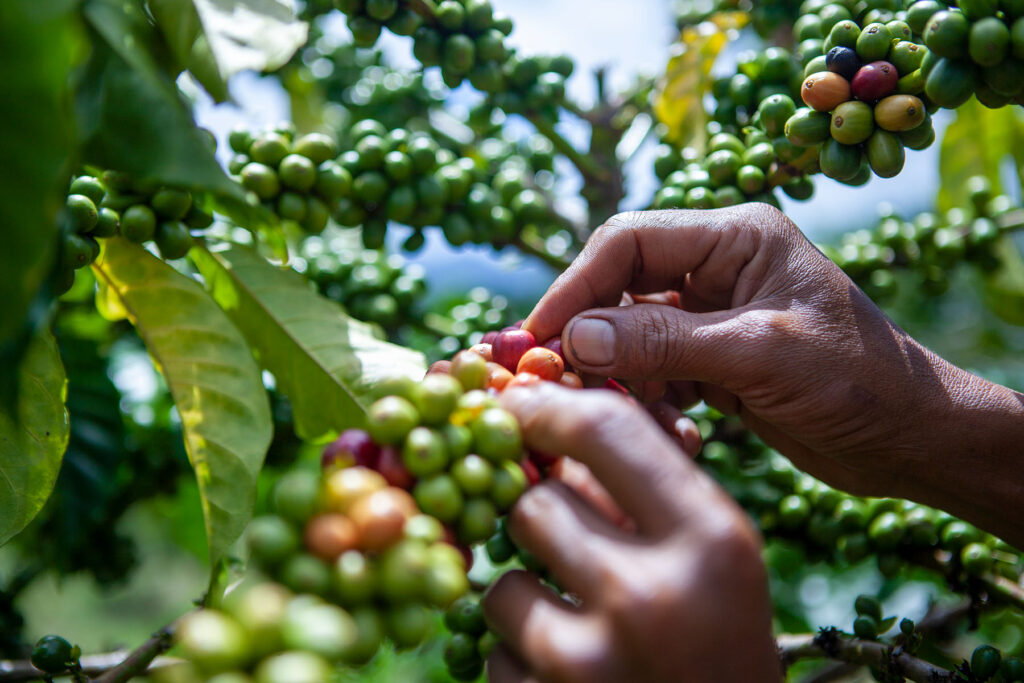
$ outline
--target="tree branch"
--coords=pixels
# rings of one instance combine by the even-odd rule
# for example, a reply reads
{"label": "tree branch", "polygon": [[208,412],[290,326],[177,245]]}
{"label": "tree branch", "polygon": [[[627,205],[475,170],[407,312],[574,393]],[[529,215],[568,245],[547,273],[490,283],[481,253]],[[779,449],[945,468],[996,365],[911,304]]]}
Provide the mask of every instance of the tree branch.
{"label": "tree branch", "polygon": [[578,150],[555,129],[553,125],[536,114],[531,113],[526,116],[539,132],[550,140],[557,151],[567,157],[577,168],[584,177],[584,181],[608,182],[610,176],[609,172],[597,163],[594,159]]}
{"label": "tree branch", "polygon": [[899,647],[877,642],[858,639],[833,631],[824,631],[818,634],[802,634],[782,635],[777,640],[781,662],[785,668],[799,660],[825,658],[847,663],[887,669],[917,683],[941,683],[954,680],[955,673],[908,654]]}
{"label": "tree branch", "polygon": [[511,244],[526,254],[539,258],[549,265],[555,268],[560,272],[565,270],[571,265],[571,261],[549,253],[544,249],[542,245],[537,245],[520,234],[515,239]]}
{"label": "tree branch", "polygon": [[[10,661],[0,661],[0,682],[7,683],[25,683],[43,680],[44,674],[37,669],[27,660]],[[88,676],[93,677],[100,676],[122,663],[131,655],[128,651],[123,650],[107,653],[85,656],[80,659],[83,672]],[[181,660],[169,657],[156,657],[149,664],[147,671],[178,664]]]}
{"label": "tree branch", "polygon": [[144,673],[156,657],[167,651],[173,643],[173,624],[164,627],[155,633],[146,641],[127,656],[124,660],[96,678],[94,683],[124,683],[136,676]]}

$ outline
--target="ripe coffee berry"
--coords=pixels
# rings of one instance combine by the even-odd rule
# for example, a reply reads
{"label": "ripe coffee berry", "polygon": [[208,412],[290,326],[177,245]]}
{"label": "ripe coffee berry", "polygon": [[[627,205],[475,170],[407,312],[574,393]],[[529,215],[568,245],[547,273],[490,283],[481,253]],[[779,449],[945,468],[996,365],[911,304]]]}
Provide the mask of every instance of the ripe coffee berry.
{"label": "ripe coffee berry", "polygon": [[839,74],[827,71],[812,74],[805,79],[801,88],[801,96],[805,104],[818,111],[827,112],[832,110],[841,103],[850,99],[851,90],[849,82]]}
{"label": "ripe coffee berry", "polygon": [[343,432],[332,442],[325,447],[321,459],[321,465],[325,470],[335,466],[347,466],[352,464],[371,468],[375,467],[379,449],[373,441],[368,432],[357,429],[350,429]]}
{"label": "ripe coffee berry", "polygon": [[895,67],[887,61],[875,61],[860,68],[851,81],[851,91],[854,97],[862,101],[873,102],[882,98],[893,92],[898,81],[899,75]]}
{"label": "ripe coffee berry", "polygon": [[856,74],[862,64],[855,50],[847,47],[838,46],[831,49],[826,55],[826,67],[829,72],[838,74],[848,81]]}
{"label": "ripe coffee berry", "polygon": [[517,363],[516,374],[526,372],[534,374],[545,380],[552,381],[558,381],[564,370],[564,364],[560,355],[551,349],[540,347],[535,347],[525,352]]}
{"label": "ripe coffee berry", "polygon": [[504,330],[497,337],[492,344],[494,361],[498,363],[510,371],[514,372],[520,359],[526,351],[536,346],[536,340],[533,334],[528,331],[517,329]]}

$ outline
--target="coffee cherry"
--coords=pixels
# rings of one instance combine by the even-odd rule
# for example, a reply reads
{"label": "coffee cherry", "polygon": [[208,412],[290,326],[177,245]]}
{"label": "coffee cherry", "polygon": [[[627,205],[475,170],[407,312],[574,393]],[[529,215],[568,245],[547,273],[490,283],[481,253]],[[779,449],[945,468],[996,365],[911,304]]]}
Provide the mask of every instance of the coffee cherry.
{"label": "coffee cherry", "polygon": [[335,513],[328,513],[315,516],[307,523],[304,533],[304,545],[309,552],[327,562],[333,562],[344,552],[355,548],[358,544],[357,530],[353,522],[346,516]]}
{"label": "coffee cherry", "polygon": [[488,362],[486,365],[487,372],[486,381],[486,388],[501,392],[513,378],[513,373],[508,370],[504,367],[494,362]]}
{"label": "coffee cherry", "polygon": [[417,603],[408,603],[392,607],[385,616],[387,631],[398,648],[411,648],[419,644],[426,638],[433,624],[433,613],[424,605]]}
{"label": "coffee cherry", "polygon": [[400,443],[405,437],[420,421],[420,416],[415,407],[406,399],[396,396],[388,396],[373,403],[367,413],[368,431],[375,442],[390,445]]}
{"label": "coffee cherry", "polygon": [[924,121],[926,114],[923,104],[919,98],[909,95],[894,95],[885,98],[878,102],[874,109],[875,122],[882,128],[888,131],[899,132],[914,129]]}
{"label": "coffee cherry", "polygon": [[156,227],[156,218],[151,209],[145,205],[138,204],[129,207],[122,216],[121,225],[121,231],[125,238],[136,243],[142,243],[154,238]]}
{"label": "coffee cherry", "polygon": [[31,651],[30,660],[33,666],[41,671],[52,674],[62,673],[67,670],[73,659],[73,646],[65,639],[56,635],[46,635],[38,640]]}
{"label": "coffee cherry", "polygon": [[426,600],[432,605],[443,608],[464,595],[469,591],[470,587],[465,569],[459,564],[447,561],[436,561],[436,554],[432,554],[423,576],[423,593]]}
{"label": "coffee cherry", "polygon": [[320,493],[320,484],[317,476],[309,472],[297,470],[286,473],[280,478],[274,488],[272,496],[274,507],[278,514],[293,523],[304,524],[316,511],[318,506]]}
{"label": "coffee cherry", "polygon": [[327,564],[312,555],[300,553],[287,560],[281,569],[280,580],[285,586],[298,593],[306,593],[316,595],[324,595],[330,590],[330,570]]}
{"label": "coffee cherry", "polygon": [[413,496],[420,509],[425,513],[435,517],[443,522],[452,523],[457,520],[462,511],[463,503],[463,496],[459,487],[451,476],[444,474],[438,474],[420,481],[413,487]]}
{"label": "coffee cherry", "polygon": [[854,97],[862,101],[873,102],[891,94],[896,87],[899,75],[894,66],[887,61],[875,61],[860,68],[851,81],[851,91]]}
{"label": "coffee cherry", "polygon": [[878,621],[882,620],[882,607],[879,601],[871,595],[860,594],[855,600],[854,607],[857,614],[860,615],[868,616]]}
{"label": "coffee cherry", "polygon": [[325,471],[339,466],[346,467],[353,464],[361,467],[374,468],[379,456],[379,448],[373,441],[368,432],[358,429],[350,429],[344,431],[333,441],[324,448],[321,458],[321,466]]}
{"label": "coffee cherry", "polygon": [[858,637],[867,640],[875,640],[878,636],[878,623],[873,617],[862,615],[856,618],[853,623],[853,632]]}
{"label": "coffee cherry", "polygon": [[418,514],[407,521],[403,530],[403,538],[418,540],[431,545],[444,539],[446,530],[439,520],[425,514]]}
{"label": "coffee cherry", "polygon": [[860,33],[856,42],[856,52],[859,58],[865,62],[870,62],[885,59],[889,52],[893,38],[886,25],[879,23],[873,23],[866,26]]}
{"label": "coffee cherry", "polygon": [[349,516],[355,525],[358,532],[360,545],[363,549],[379,551],[392,545],[402,537],[404,524],[409,519],[419,513],[416,503],[407,491],[393,487],[389,487],[371,493],[358,499],[349,510]]}
{"label": "coffee cherry", "polygon": [[494,462],[518,459],[522,451],[522,439],[518,423],[514,416],[500,408],[489,408],[481,413],[470,425],[472,430],[477,453],[482,456]]}
{"label": "coffee cherry", "polygon": [[413,476],[419,478],[428,476],[442,471],[447,467],[449,458],[445,442],[441,435],[436,431],[425,427],[415,427],[406,437],[402,453],[402,462]]}
{"label": "coffee cherry", "polygon": [[251,656],[246,632],[235,620],[226,614],[215,610],[204,609],[186,615],[178,622],[175,637],[186,658],[207,675],[243,667]]}
{"label": "coffee cherry", "polygon": [[508,510],[525,491],[529,485],[525,474],[522,469],[517,463],[507,461],[500,464],[496,469],[494,475],[494,481],[489,496],[499,510],[504,511]]}
{"label": "coffee cherry", "polygon": [[247,530],[246,538],[251,558],[262,565],[269,566],[276,565],[291,556],[299,548],[299,538],[294,528],[290,524],[280,517],[274,514],[255,518],[251,521]]}
{"label": "coffee cherry", "polygon": [[472,498],[466,501],[458,525],[458,537],[461,542],[468,544],[484,541],[494,534],[497,522],[497,512],[493,503],[489,500],[482,498]]}
{"label": "coffee cherry", "polygon": [[854,100],[840,104],[833,113],[830,128],[831,136],[838,142],[844,145],[855,145],[865,141],[870,136],[874,129],[874,120],[872,107],[864,102]]}
{"label": "coffee cherry", "polygon": [[983,574],[991,570],[993,561],[991,550],[984,543],[971,543],[963,547],[960,553],[960,559],[965,571],[969,574],[976,576]]}
{"label": "coffee cherry", "polygon": [[459,486],[462,491],[469,495],[481,495],[490,490],[494,479],[494,468],[488,461],[476,454],[469,454],[454,463],[451,469],[451,475]]}
{"label": "coffee cherry", "polygon": [[446,422],[457,404],[458,399],[463,394],[463,389],[458,380],[450,375],[437,373],[426,376],[419,386],[419,390],[414,398],[414,402],[422,420],[428,424],[440,424]]}
{"label": "coffee cherry", "polygon": [[388,483],[381,474],[366,467],[358,466],[335,470],[327,475],[324,484],[324,500],[329,509],[339,513],[348,513],[356,502],[361,498],[375,491],[385,489]]}
{"label": "coffee cherry", "polygon": [[574,373],[570,372],[564,372],[558,381],[562,385],[572,389],[582,389],[584,385],[582,379]]}
{"label": "coffee cherry", "polygon": [[487,360],[483,355],[471,349],[457,353],[452,361],[451,373],[462,386],[463,390],[482,389],[486,387],[488,375]]}
{"label": "coffee cherry", "polygon": [[801,87],[801,96],[805,104],[817,111],[826,112],[831,111],[844,102],[850,99],[851,91],[849,82],[837,73],[826,71],[812,74],[805,79]]}
{"label": "coffee cherry", "polygon": [[564,364],[560,355],[550,349],[542,347],[534,347],[525,352],[521,357],[517,365],[516,373],[526,372],[534,374],[545,380],[552,381],[558,381],[564,370]]}
{"label": "coffee cherry", "polygon": [[511,372],[515,371],[520,359],[526,351],[536,346],[536,340],[532,333],[525,330],[517,329],[504,331],[494,340],[493,349],[494,361],[501,365]]}
{"label": "coffee cherry", "polygon": [[254,683],[320,683],[331,679],[331,666],[324,658],[312,652],[296,651],[288,651],[263,660],[256,669]]}
{"label": "coffee cherry", "polygon": [[348,606],[368,603],[372,600],[376,592],[377,579],[375,570],[367,556],[357,550],[348,550],[340,555],[333,564],[331,577],[332,585],[332,592],[343,605]]}
{"label": "coffee cherry", "polygon": [[150,200],[150,205],[158,216],[166,220],[176,221],[182,219],[188,212],[192,204],[192,198],[189,192],[178,189],[164,187],[157,191]]}
{"label": "coffee cherry", "polygon": [[351,644],[355,642],[357,636],[355,623],[346,611],[334,605],[308,600],[306,596],[301,596],[292,600],[285,611],[280,628],[284,645],[288,648],[317,654],[331,661],[340,659]]}
{"label": "coffee cherry", "polygon": [[377,563],[378,591],[386,600],[393,603],[406,602],[420,598],[423,592],[423,580],[429,557],[426,544],[417,540],[406,539],[400,541],[382,553]]}
{"label": "coffee cherry", "polygon": [[999,668],[1001,661],[1001,654],[998,649],[988,645],[980,645],[972,653],[970,662],[971,668],[971,674],[978,680],[985,680],[995,675]]}

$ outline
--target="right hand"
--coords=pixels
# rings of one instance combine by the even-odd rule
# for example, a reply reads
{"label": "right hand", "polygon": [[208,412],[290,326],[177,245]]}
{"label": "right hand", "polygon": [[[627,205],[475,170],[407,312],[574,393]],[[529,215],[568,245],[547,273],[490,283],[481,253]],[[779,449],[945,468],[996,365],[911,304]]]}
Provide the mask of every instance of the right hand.
{"label": "right hand", "polygon": [[[906,467],[921,467],[926,457],[953,444],[947,424],[958,419],[958,403],[970,403],[980,381],[926,350],[886,317],[836,265],[818,251],[782,213],[766,205],[749,204],[720,210],[635,212],[615,216],[594,233],[580,256],[546,293],[524,325],[540,340],[562,333],[563,351],[576,370],[628,380],[633,386],[668,381],[669,391],[682,404],[702,399],[724,413],[739,414],[747,426],[802,468],[840,488],[863,495],[913,495]],[[625,293],[642,303],[617,306]]]}

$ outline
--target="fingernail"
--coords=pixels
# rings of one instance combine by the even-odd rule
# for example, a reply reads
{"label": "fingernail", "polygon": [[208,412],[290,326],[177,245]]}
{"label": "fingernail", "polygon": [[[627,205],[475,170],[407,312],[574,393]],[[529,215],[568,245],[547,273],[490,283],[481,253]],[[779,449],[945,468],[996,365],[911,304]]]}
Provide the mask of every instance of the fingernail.
{"label": "fingernail", "polygon": [[615,337],[614,326],[605,320],[597,318],[584,318],[576,320],[570,329],[569,340],[573,355],[582,364],[592,366],[603,366],[611,364],[614,360],[615,346]]}

